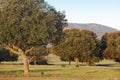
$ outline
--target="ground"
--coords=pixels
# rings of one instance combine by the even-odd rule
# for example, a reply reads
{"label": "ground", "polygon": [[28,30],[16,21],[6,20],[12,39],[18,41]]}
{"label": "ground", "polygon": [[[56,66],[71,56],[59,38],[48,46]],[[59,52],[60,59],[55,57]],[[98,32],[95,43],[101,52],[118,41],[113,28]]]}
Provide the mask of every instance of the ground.
{"label": "ground", "polygon": [[23,65],[17,65],[13,64],[15,65],[8,64],[10,65],[3,64],[5,65],[1,64],[0,67],[0,80],[120,80],[120,63],[114,63],[116,62],[105,60],[107,61],[104,61],[100,63],[96,64],[92,66],[86,66],[83,64],[81,62],[79,67],[75,67],[75,63],[71,63],[73,64],[69,66],[68,63],[61,64],[57,65],[58,64],[54,65],[30,65],[30,73],[31,77],[24,77],[23,74]]}

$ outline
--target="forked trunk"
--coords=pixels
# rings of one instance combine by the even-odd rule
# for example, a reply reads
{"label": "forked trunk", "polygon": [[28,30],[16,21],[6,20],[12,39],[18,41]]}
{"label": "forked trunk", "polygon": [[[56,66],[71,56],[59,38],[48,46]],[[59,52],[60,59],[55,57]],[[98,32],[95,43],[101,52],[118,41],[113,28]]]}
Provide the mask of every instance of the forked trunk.
{"label": "forked trunk", "polygon": [[31,51],[31,49],[32,51],[34,47],[32,47],[24,52],[22,49],[17,46],[13,45],[10,47],[4,47],[7,49],[11,51],[12,53],[22,56],[23,60],[24,72],[24,76],[29,76],[29,60],[27,56],[25,54]]}
{"label": "forked trunk", "polygon": [[74,59],[76,63],[76,65],[80,65],[77,63],[79,63],[79,59],[76,57],[74,57]]}
{"label": "forked trunk", "polygon": [[26,55],[22,55],[23,60],[24,72],[24,76],[29,76],[29,63],[28,59]]}

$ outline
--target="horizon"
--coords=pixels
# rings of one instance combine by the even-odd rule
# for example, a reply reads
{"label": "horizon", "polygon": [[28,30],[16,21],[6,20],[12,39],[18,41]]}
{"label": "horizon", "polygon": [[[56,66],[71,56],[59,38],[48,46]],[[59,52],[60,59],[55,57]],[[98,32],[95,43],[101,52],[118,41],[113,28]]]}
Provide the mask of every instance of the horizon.
{"label": "horizon", "polygon": [[93,24],[102,25],[113,29],[120,30],[118,29],[107,25],[96,23],[77,23],[73,22],[69,22],[67,23],[79,24]]}
{"label": "horizon", "polygon": [[76,1],[71,0],[67,1],[68,0],[64,1],[66,0],[45,0],[47,3],[54,7],[56,7],[54,8],[58,11],[65,11],[66,19],[68,19],[68,22],[71,23],[81,23],[85,24],[90,23],[94,23],[103,25],[114,28],[115,29],[116,29],[120,30],[120,17],[119,13],[120,15],[120,9],[119,11],[120,5],[119,6],[120,0],[99,0],[101,1],[93,0],[74,0]]}

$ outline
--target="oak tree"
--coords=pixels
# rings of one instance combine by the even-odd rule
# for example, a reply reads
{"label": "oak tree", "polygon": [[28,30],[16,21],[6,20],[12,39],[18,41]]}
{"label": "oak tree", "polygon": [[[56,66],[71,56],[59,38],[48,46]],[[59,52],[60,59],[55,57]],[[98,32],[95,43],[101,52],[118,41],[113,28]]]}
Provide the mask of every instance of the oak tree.
{"label": "oak tree", "polygon": [[56,9],[48,4],[43,0],[1,0],[0,3],[0,42],[5,48],[9,50],[13,53],[17,54],[23,58],[24,70],[24,74],[25,76],[29,75],[29,66],[27,54],[34,49],[34,47],[38,46],[45,45],[52,42],[53,43],[57,43],[61,37],[60,37],[62,34],[62,30],[66,24],[66,21],[64,13],[59,11],[56,11]]}
{"label": "oak tree", "polygon": [[58,45],[54,45],[53,48],[53,53],[60,56],[67,58],[67,59],[74,58],[74,61],[75,59],[77,66],[78,64],[79,60],[81,62],[86,62],[90,64],[95,63],[93,62],[98,62],[99,60],[99,53],[100,47],[99,49],[100,42],[97,38],[96,34],[94,32],[87,30],[71,29],[66,29],[68,30],[64,30],[64,34],[65,34],[63,39]]}
{"label": "oak tree", "polygon": [[105,47],[104,48],[103,56],[107,59],[116,59],[114,60],[119,61],[120,59],[120,31],[116,31],[116,32],[105,33],[102,38],[102,44],[103,42]]}

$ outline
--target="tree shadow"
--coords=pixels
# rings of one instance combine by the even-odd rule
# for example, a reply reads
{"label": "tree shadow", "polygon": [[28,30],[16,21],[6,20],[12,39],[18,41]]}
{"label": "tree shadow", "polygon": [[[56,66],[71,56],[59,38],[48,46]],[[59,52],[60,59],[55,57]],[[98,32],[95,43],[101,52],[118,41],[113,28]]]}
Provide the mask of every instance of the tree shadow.
{"label": "tree shadow", "polygon": [[118,63],[114,63],[106,64],[108,63],[104,64],[106,63],[102,64],[94,64],[94,66],[98,66],[109,67],[115,67],[120,66],[120,64]]}
{"label": "tree shadow", "polygon": [[[13,70],[7,71],[3,70],[5,71],[0,71],[0,75],[12,75],[19,74],[23,74],[24,71],[22,70]],[[60,71],[62,69],[37,69],[33,70],[30,70],[30,74],[32,71],[33,73],[36,72],[49,72],[53,71],[51,72],[56,71]]]}
{"label": "tree shadow", "polygon": [[30,70],[30,72],[50,72],[53,71],[51,72],[56,71],[60,71],[62,69],[37,69],[35,70]]}
{"label": "tree shadow", "polygon": [[0,74],[5,75],[18,74],[22,74],[23,72],[23,70],[12,70],[8,71],[0,71]]}
{"label": "tree shadow", "polygon": [[112,64],[96,64],[93,66],[99,66],[108,67],[112,67],[114,65]]}
{"label": "tree shadow", "polygon": [[120,71],[120,69],[115,69],[118,71]]}
{"label": "tree shadow", "polygon": [[81,66],[95,66],[108,67],[113,67],[120,66],[120,64],[118,63],[97,63],[95,64],[88,65],[86,64],[78,64]]}

